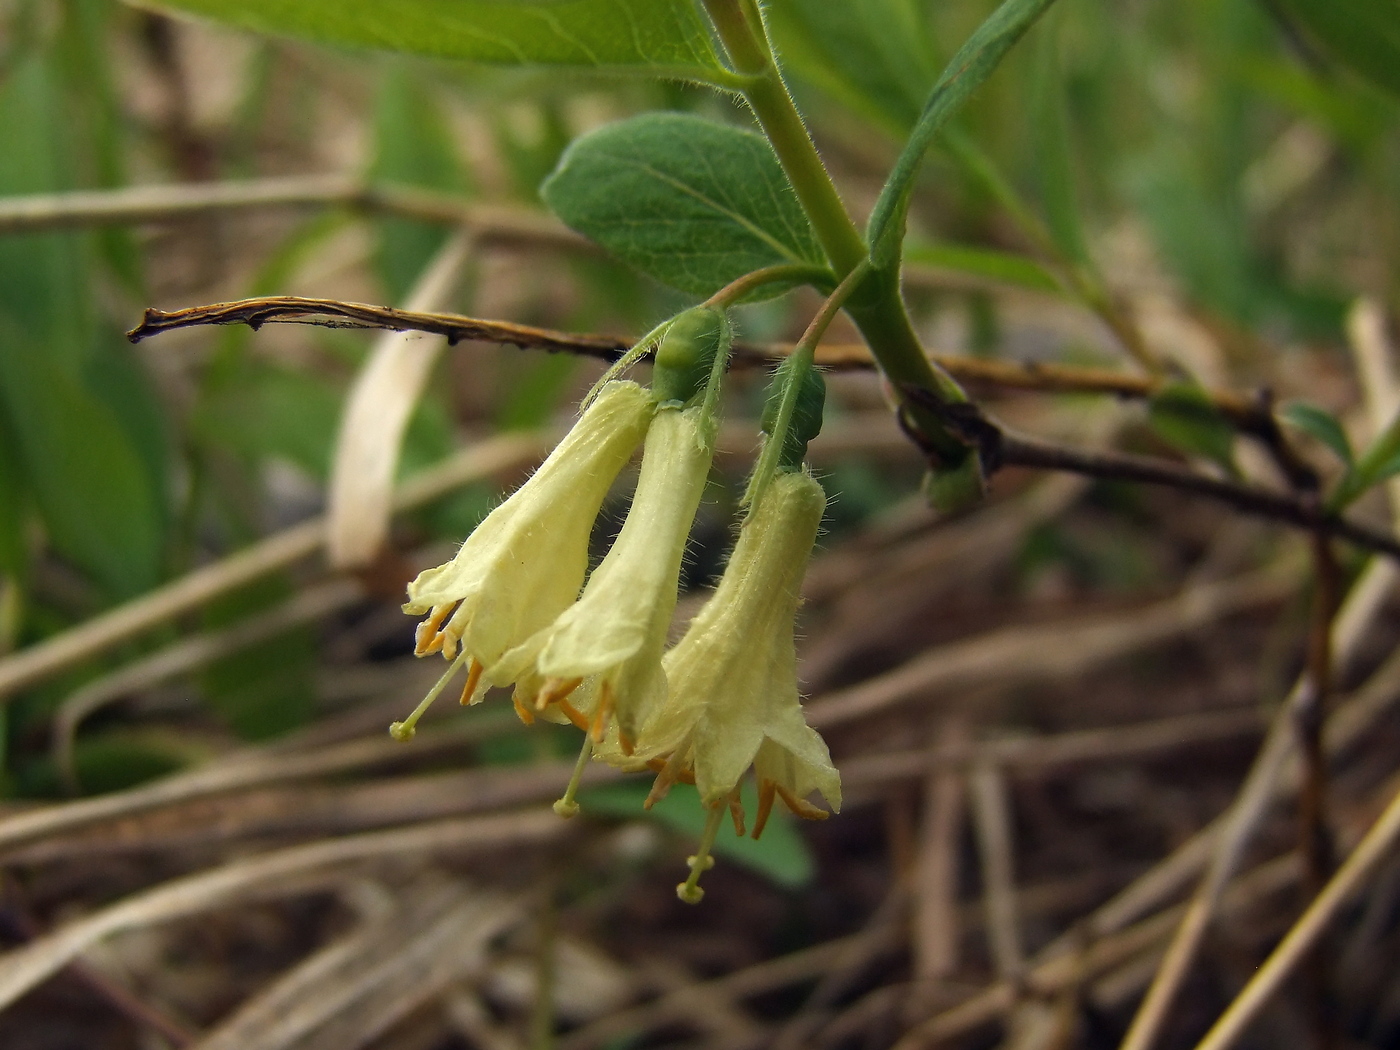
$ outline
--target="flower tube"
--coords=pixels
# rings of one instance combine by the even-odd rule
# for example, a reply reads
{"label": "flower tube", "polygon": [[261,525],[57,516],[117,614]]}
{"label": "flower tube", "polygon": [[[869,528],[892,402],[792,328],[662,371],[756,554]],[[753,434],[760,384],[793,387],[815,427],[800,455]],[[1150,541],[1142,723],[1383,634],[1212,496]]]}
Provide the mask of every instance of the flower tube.
{"label": "flower tube", "polygon": [[[759,806],[752,833],[759,836],[777,798],[801,818],[820,819],[827,814],[806,799],[816,791],[838,812],[841,800],[840,779],[822,737],[805,723],[797,684],[794,627],[803,573],[826,505],[822,487],[803,470],[776,474],[744,527],[719,586],[662,664],[671,686],[665,704],[650,712],[632,758],[659,771],[648,805],[663,796],[675,781],[693,781],[714,821],[727,804],[742,835],[737,789],[744,774],[752,765],[759,788]],[[696,878],[707,862],[703,842],[689,881],[679,888],[684,899],[699,900]]]}
{"label": "flower tube", "polygon": [[404,612],[427,615],[418,628],[417,654],[439,651],[454,662],[460,648],[470,667],[463,702],[479,700],[485,673],[508,651],[534,636],[577,599],[587,570],[590,533],[602,503],[617,476],[643,440],[655,411],[655,400],[647,389],[629,381],[608,383],[579,420],[529,480],[484,519],[450,562],[422,572],[409,586]]}
{"label": "flower tube", "polygon": [[518,706],[542,711],[567,700],[587,678],[592,695],[590,726],[593,741],[602,742],[614,718],[624,750],[629,748],[646,709],[664,698],[667,687],[661,660],[676,603],[680,569],[689,531],[707,481],[713,446],[700,408],[664,408],[658,410],[647,435],[637,489],[625,523],[608,555],[592,573],[580,599],[533,637],[510,652],[488,671],[487,679],[498,686],[514,682],[528,694],[518,697]]}

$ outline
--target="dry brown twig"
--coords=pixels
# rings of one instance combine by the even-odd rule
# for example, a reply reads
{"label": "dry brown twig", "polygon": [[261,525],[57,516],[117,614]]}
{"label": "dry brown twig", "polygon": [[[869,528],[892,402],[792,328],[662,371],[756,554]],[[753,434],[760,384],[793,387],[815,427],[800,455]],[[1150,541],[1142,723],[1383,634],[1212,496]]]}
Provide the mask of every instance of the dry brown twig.
{"label": "dry brown twig", "polygon": [[[1217,500],[1241,512],[1346,540],[1400,559],[1400,540],[1319,508],[1316,502],[1204,475],[1164,460],[1107,452],[1088,452],[1012,435],[986,418],[969,402],[950,407],[934,402],[922,391],[906,390],[906,397],[943,417],[943,422],[978,451],[984,469],[990,474],[1005,466],[1019,466],[1171,487]],[[151,309],[129,336],[134,342],[164,331],[204,324],[247,324],[255,328],[276,321],[340,327],[365,327],[421,331],[445,337],[450,345],[461,340],[477,340],[615,360],[632,345],[629,341],[603,336],[579,335],[448,314],[419,314],[364,304],[292,297],[267,297],[166,312]],[[1222,412],[1229,403],[1241,411],[1236,422],[1279,452],[1283,463],[1289,463],[1270,412],[1223,395],[1218,399]],[[735,346],[735,365],[769,364],[782,357],[782,350]],[[839,357],[817,357],[817,363],[830,368],[870,365],[843,352]],[[1161,387],[1157,385],[1124,384],[1119,392],[1139,389],[1148,395]],[[1036,381],[1033,373],[1022,370],[1027,385]],[[987,379],[999,370],[979,369]]]}

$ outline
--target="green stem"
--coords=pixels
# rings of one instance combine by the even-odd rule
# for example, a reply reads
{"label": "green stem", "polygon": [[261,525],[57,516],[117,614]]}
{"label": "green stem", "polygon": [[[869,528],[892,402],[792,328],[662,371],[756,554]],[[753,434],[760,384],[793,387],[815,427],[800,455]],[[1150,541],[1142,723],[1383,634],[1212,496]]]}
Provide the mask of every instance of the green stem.
{"label": "green stem", "polygon": [[[773,148],[838,278],[843,279],[867,258],[868,251],[822,161],[774,61],[760,20],[756,26],[741,0],[704,0],[707,12],[736,70],[745,77],[743,94]],[[948,401],[966,400],[955,383],[931,364],[910,323],[900,291],[897,275],[872,273],[846,306],[881,369],[895,385],[923,388]],[[930,411],[914,408],[911,414],[928,445],[952,467],[965,461],[969,449],[946,431]]]}
{"label": "green stem", "polygon": [[764,491],[775,474],[806,374],[813,366],[817,344],[853,291],[867,276],[869,265],[867,261],[853,269],[823,304],[788,357],[786,381],[773,425],[752,473],[743,501],[752,510],[757,507]]}
{"label": "green stem", "polygon": [[750,272],[736,279],[706,300],[703,305],[726,310],[757,289],[774,283],[810,284],[824,291],[835,283],[834,276],[828,268],[807,264],[778,264]]}

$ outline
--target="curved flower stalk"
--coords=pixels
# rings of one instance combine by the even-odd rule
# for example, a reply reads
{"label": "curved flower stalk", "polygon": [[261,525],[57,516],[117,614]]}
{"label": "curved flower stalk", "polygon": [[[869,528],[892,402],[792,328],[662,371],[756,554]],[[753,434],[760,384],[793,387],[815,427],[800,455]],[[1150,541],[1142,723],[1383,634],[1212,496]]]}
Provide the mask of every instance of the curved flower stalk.
{"label": "curved flower stalk", "polygon": [[777,798],[801,818],[822,819],[827,813],[806,800],[815,791],[837,812],[841,802],[840,779],[822,737],[805,723],[797,685],[794,628],[801,581],[826,506],[822,487],[802,470],[777,473],[753,509],[717,589],[662,664],[672,687],[664,704],[650,712],[637,742],[632,763],[647,763],[659,772],[648,805],[662,797],[676,781],[693,781],[713,816],[688,880],[679,889],[684,900],[699,900],[698,875],[707,865],[708,848],[725,807],[734,815],[737,833],[743,833],[736,789],[752,765],[760,793],[752,835],[759,837]]}
{"label": "curved flower stalk", "polygon": [[440,650],[444,657],[457,663],[459,648],[470,669],[462,702],[479,700],[486,681],[483,676],[508,652],[539,632],[577,599],[587,570],[590,533],[604,498],[618,475],[645,436],[656,409],[651,392],[631,381],[610,382],[531,478],[481,522],[449,563],[422,572],[409,586],[404,612],[427,615],[418,628],[416,652],[421,656]]}
{"label": "curved flower stalk", "polygon": [[678,580],[687,538],[707,480],[713,452],[713,428],[705,420],[702,406],[685,409],[665,406],[657,411],[647,436],[636,493],[625,522],[610,552],[592,573],[581,597],[538,633],[508,653],[486,672],[486,680],[495,685],[517,684],[517,709],[544,711],[566,702],[588,680],[590,738],[600,744],[615,721],[623,750],[629,749],[646,711],[665,698],[667,686],[662,657],[677,598]]}

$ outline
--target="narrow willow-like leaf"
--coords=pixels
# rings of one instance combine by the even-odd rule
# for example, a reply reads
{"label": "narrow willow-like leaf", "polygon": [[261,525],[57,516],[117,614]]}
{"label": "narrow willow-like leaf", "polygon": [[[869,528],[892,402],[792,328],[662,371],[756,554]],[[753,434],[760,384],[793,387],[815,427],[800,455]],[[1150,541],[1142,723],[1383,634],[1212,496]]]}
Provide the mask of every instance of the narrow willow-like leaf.
{"label": "narrow willow-like leaf", "polygon": [[1354,454],[1347,436],[1342,426],[1335,416],[1319,406],[1303,401],[1293,401],[1284,406],[1280,412],[1281,418],[1291,425],[1307,433],[1328,447],[1349,467],[1354,461]]}
{"label": "narrow willow-like leaf", "polygon": [[1037,44],[1031,113],[1032,131],[1031,140],[1035,157],[1035,168],[1048,229],[1059,251],[1066,260],[1076,264],[1086,264],[1089,258],[1080,217],[1070,139],[1069,115],[1063,76],[1059,60],[1059,34],[1054,32],[1056,19],[1052,15]]}
{"label": "narrow willow-like leaf", "polygon": [[1400,94],[1400,0],[1282,0],[1283,8],[1297,18],[1328,51],[1357,73],[1393,93]]}
{"label": "narrow willow-like leaf", "polygon": [[[625,261],[664,283],[691,294],[707,295],[750,271],[781,264],[823,265],[822,253],[793,191],[767,141],[757,134],[685,114],[656,112],[601,128],[573,143],[541,190],[546,202],[562,220]],[[772,294],[782,289],[771,285],[761,294]]]}
{"label": "narrow willow-like leaf", "polygon": [[1201,388],[1193,383],[1171,383],[1151,398],[1148,405],[1149,423],[1159,436],[1183,452],[1204,457],[1218,464],[1231,476],[1238,476],[1238,470],[1233,460],[1234,430]]}
{"label": "narrow willow-like leaf", "polygon": [[883,188],[871,217],[868,230],[872,261],[877,268],[889,268],[897,261],[911,192],[924,155],[942,126],[995,69],[1007,52],[1055,0],[1006,0],[982,24],[954,56],[936,83],[915,127]]}
{"label": "narrow willow-like leaf", "polygon": [[1004,251],[971,245],[943,243],[933,244],[909,238],[904,245],[904,258],[907,263],[960,273],[1051,294],[1062,294],[1062,288],[1054,276],[1037,262],[1025,256]]}
{"label": "narrow willow-like leaf", "polygon": [[902,139],[914,125],[938,69],[922,5],[916,0],[861,0],[857,2],[833,2],[829,0],[770,0],[765,13],[785,69]]}
{"label": "narrow willow-like leaf", "polygon": [[1343,477],[1328,502],[1328,509],[1339,513],[1372,487],[1400,473],[1400,413],[1397,413],[1383,431],[1359,457]]}
{"label": "narrow willow-like leaf", "polygon": [[722,84],[727,77],[711,46],[709,32],[693,0],[295,0],[163,0],[150,6],[200,15],[259,32],[302,37],[324,43],[382,49],[501,64],[533,64],[644,71],[660,76]]}

